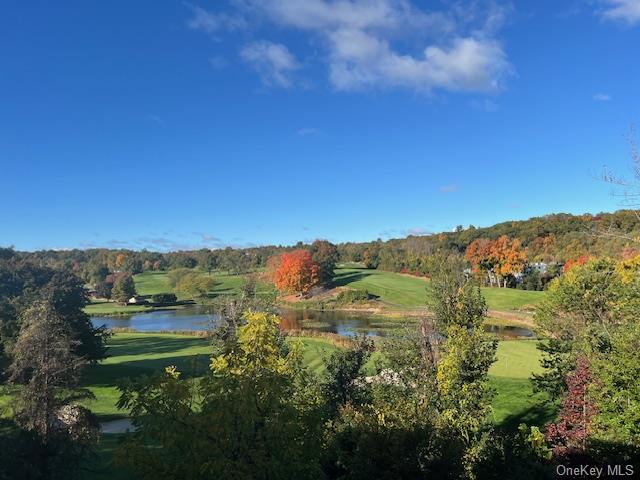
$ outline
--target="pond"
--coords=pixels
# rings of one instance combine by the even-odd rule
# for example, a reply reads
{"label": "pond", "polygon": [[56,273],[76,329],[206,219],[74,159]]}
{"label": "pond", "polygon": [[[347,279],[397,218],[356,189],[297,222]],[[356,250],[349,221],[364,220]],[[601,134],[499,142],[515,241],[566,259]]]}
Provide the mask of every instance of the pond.
{"label": "pond", "polygon": [[[282,319],[281,326],[284,330],[314,330],[320,332],[334,333],[345,336],[352,336],[357,334],[378,335],[382,336],[390,334],[393,330],[403,328],[406,322],[401,319],[394,319],[363,313],[337,311],[291,310],[284,309],[279,312]],[[215,325],[217,316],[208,312],[205,306],[190,306],[176,310],[159,310],[137,314],[116,316],[92,316],[92,321],[95,326],[105,325],[109,328],[130,328],[141,332],[207,330],[210,325]],[[529,329],[520,327],[495,325],[487,324],[486,330],[502,338],[534,338],[534,333]]]}

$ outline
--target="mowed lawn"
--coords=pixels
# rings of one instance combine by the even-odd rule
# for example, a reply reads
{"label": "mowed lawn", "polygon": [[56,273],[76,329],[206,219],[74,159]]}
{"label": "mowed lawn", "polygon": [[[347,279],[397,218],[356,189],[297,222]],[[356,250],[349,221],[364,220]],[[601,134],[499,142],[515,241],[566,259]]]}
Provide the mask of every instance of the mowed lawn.
{"label": "mowed lawn", "polygon": [[[410,308],[425,307],[427,282],[424,278],[413,277],[396,273],[360,268],[340,268],[335,271],[334,286],[346,286],[358,289],[365,289],[371,294],[377,296],[379,300],[391,306]],[[544,292],[518,290],[514,289],[494,288],[483,288],[482,291],[486,299],[488,308],[492,310],[512,311],[521,309],[528,306],[534,306],[543,298]]]}
{"label": "mowed lawn", "polygon": [[537,425],[542,425],[553,418],[554,411],[543,405],[546,395],[539,393],[534,393],[530,379],[532,374],[541,372],[540,360],[541,352],[536,348],[538,341],[532,340],[512,340],[498,342],[497,357],[489,372],[491,385],[496,391],[493,403],[493,409],[494,423],[505,427],[514,428],[521,422]]}

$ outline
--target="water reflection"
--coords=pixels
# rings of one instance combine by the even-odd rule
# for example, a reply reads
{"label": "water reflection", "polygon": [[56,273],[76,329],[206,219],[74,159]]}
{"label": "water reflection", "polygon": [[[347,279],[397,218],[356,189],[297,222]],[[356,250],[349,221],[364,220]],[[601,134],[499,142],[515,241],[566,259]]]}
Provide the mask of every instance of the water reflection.
{"label": "water reflection", "polygon": [[[312,330],[348,336],[363,334],[374,336],[381,336],[388,335],[395,329],[404,328],[407,322],[397,319],[393,319],[361,313],[330,311],[296,310],[282,310],[280,314],[281,318],[281,329],[286,330]],[[91,317],[95,326],[105,325],[109,328],[131,328],[141,332],[163,331],[207,330],[211,324],[216,324],[217,317],[204,307],[198,306],[190,306],[179,310],[161,310],[124,316],[106,317]],[[510,326],[487,325],[486,330],[502,338],[534,338],[533,332],[526,328]]]}

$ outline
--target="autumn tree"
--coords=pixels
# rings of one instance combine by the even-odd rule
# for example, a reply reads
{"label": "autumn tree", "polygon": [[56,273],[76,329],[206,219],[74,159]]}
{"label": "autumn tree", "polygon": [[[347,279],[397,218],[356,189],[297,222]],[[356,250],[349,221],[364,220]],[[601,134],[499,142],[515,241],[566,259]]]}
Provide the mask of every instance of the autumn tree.
{"label": "autumn tree", "polygon": [[519,239],[511,239],[505,235],[500,236],[497,240],[477,239],[470,243],[465,252],[465,257],[475,271],[488,274],[490,283],[493,283],[493,274],[497,277],[499,286],[502,279],[503,283],[503,287],[507,287],[507,278],[522,271],[525,265],[526,259],[526,252]]}
{"label": "autumn tree", "polygon": [[282,254],[276,254],[269,257],[266,263],[265,277],[269,282],[275,282],[276,273],[280,267],[282,258]]}
{"label": "autumn tree", "polygon": [[315,240],[310,247],[313,262],[318,265],[318,282],[323,285],[327,285],[331,283],[334,274],[334,270],[338,261],[339,257],[338,251],[336,246],[327,240]]}
{"label": "autumn tree", "polygon": [[274,276],[274,282],[279,291],[295,294],[299,294],[303,295],[309,292],[318,282],[318,265],[314,263],[310,252],[306,250],[295,250],[295,251],[282,254],[280,264]]}
{"label": "autumn tree", "polygon": [[377,243],[372,243],[364,252],[362,258],[363,263],[364,263],[366,268],[373,269],[378,268],[380,261],[380,245]]}
{"label": "autumn tree", "polygon": [[578,357],[576,367],[567,377],[566,381],[568,388],[557,423],[547,424],[547,438],[553,447],[555,455],[564,456],[574,450],[585,451],[587,447],[587,439],[590,425],[597,412],[597,408],[589,392],[589,388],[593,381],[592,373],[587,358],[582,355]]}
{"label": "autumn tree", "polygon": [[491,254],[492,242],[491,240],[484,238],[478,238],[469,244],[466,250],[465,255],[466,260],[471,264],[472,268],[475,272],[479,272],[487,273],[492,270],[494,265]]}

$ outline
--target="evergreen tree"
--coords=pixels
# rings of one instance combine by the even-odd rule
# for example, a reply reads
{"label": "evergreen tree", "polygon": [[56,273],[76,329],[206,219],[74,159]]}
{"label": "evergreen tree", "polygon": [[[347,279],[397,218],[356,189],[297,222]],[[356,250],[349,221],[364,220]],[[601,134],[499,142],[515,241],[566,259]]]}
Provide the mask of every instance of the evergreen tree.
{"label": "evergreen tree", "polygon": [[59,315],[50,303],[41,302],[24,312],[24,317],[19,336],[13,349],[13,362],[10,368],[12,382],[20,385],[17,401],[15,419],[23,428],[36,434],[40,445],[33,460],[42,478],[69,478],[77,476],[80,460],[98,440],[98,422],[89,411],[71,402],[91,395],[77,388],[82,368],[87,361],[73,353],[78,341],[73,339],[68,324]]}

